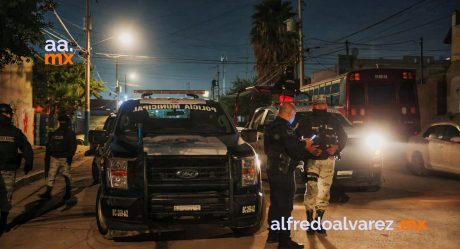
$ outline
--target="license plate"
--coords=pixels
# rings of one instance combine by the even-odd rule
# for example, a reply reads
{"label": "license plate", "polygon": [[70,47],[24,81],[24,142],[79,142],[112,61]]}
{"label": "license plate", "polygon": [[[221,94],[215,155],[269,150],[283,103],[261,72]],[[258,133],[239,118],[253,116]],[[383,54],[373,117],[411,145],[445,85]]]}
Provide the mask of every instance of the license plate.
{"label": "license plate", "polygon": [[344,170],[342,171],[337,171],[337,176],[350,176],[354,173],[353,172],[352,170]]}
{"label": "license plate", "polygon": [[189,211],[200,211],[201,209],[201,205],[175,205],[174,207],[174,211],[180,211],[178,212]]}

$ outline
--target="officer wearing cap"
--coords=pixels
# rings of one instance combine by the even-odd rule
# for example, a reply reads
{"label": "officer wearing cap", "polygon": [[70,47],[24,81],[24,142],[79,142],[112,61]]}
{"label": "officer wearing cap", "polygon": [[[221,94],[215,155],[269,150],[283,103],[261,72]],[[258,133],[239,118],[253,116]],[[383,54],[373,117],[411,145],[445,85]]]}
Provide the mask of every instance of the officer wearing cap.
{"label": "officer wearing cap", "polygon": [[61,115],[58,117],[59,125],[58,129],[49,134],[46,148],[45,163],[45,176],[47,176],[47,185],[45,193],[41,194],[40,197],[47,199],[51,198],[51,193],[57,173],[61,170],[66,183],[64,199],[65,200],[71,199],[71,163],[77,147],[76,136],[70,127],[71,121],[67,115]]}
{"label": "officer wearing cap", "polygon": [[[13,110],[9,104],[0,104],[0,209],[1,213],[0,222],[0,237],[6,229],[8,215],[11,208],[11,203],[14,187],[16,175],[16,171],[20,166],[23,156],[25,160],[24,172],[26,175],[32,170],[33,164],[33,151],[31,145],[23,133],[12,124]],[[18,153],[18,148],[23,154]]]}
{"label": "officer wearing cap", "polygon": [[[290,218],[293,207],[293,200],[295,192],[295,187],[294,172],[300,160],[310,156],[306,149],[311,146],[311,142],[300,141],[291,126],[295,118],[295,106],[290,103],[284,103],[280,108],[277,116],[275,120],[266,126],[264,133],[264,149],[267,156],[267,172],[270,188],[270,205],[268,215],[269,231],[267,243],[279,243],[278,248],[297,249],[303,248],[303,245],[297,243],[291,240],[290,235],[290,230],[284,230],[280,227],[289,228],[286,222]],[[277,228],[275,224],[279,225]]]}
{"label": "officer wearing cap", "polygon": [[[340,156],[340,151],[345,147],[347,136],[340,122],[334,115],[337,115],[327,111],[327,103],[325,95],[315,95],[312,102],[313,108],[312,114],[308,116],[304,116],[297,121],[299,125],[296,131],[298,135],[310,139],[313,143],[312,147],[306,148],[314,157],[307,159],[306,170],[306,191],[304,197],[304,203],[306,210],[307,220],[311,223],[316,212],[316,219],[323,219],[325,210],[329,203],[330,193],[330,188],[332,184],[334,173],[335,160]],[[316,233],[322,234],[326,234],[326,231],[320,226]],[[307,234],[311,235],[315,232],[311,227],[307,230]]]}

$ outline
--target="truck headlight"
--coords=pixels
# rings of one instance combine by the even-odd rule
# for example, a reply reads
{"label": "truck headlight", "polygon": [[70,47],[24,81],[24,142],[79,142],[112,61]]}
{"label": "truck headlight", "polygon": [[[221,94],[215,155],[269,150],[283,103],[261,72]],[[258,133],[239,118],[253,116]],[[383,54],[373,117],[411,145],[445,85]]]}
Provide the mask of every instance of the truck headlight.
{"label": "truck headlight", "polygon": [[109,159],[109,166],[107,172],[108,183],[109,187],[113,188],[122,189],[127,189],[128,187],[128,162],[127,160],[117,159]]}
{"label": "truck headlight", "polygon": [[250,186],[257,184],[258,178],[258,172],[260,167],[259,165],[260,163],[258,158],[256,154],[255,156],[239,158],[241,162],[241,173],[242,185],[243,187]]}
{"label": "truck headlight", "polygon": [[379,153],[380,153],[384,144],[384,137],[378,134],[371,134],[367,136],[365,142],[366,146],[374,151],[374,152]]}

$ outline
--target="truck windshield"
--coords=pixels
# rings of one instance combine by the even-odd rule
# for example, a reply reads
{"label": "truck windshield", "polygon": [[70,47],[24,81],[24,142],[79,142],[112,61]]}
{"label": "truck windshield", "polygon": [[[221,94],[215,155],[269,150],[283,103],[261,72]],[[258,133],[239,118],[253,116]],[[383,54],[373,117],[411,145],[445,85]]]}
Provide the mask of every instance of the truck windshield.
{"label": "truck windshield", "polygon": [[204,104],[142,104],[127,106],[122,110],[120,120],[117,127],[117,133],[126,135],[137,132],[137,123],[143,123],[144,135],[148,136],[151,135],[166,134],[170,135],[181,134],[216,135],[232,134],[235,133],[233,126],[226,114],[218,104],[214,103],[208,103]]}

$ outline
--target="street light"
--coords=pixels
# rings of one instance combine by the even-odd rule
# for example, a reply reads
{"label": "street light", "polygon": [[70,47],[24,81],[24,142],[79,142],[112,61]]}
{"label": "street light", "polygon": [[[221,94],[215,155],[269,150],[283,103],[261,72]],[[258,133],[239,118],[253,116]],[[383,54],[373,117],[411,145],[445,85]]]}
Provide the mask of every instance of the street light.
{"label": "street light", "polygon": [[126,32],[127,31],[120,33],[117,37],[121,44],[128,45],[132,45],[133,41],[134,41],[134,37],[133,37],[132,33]]}

